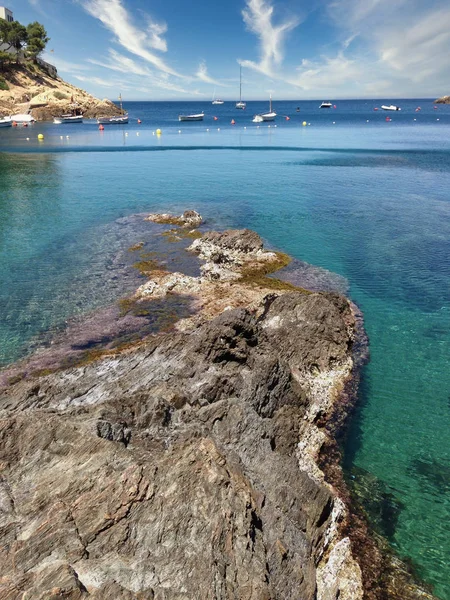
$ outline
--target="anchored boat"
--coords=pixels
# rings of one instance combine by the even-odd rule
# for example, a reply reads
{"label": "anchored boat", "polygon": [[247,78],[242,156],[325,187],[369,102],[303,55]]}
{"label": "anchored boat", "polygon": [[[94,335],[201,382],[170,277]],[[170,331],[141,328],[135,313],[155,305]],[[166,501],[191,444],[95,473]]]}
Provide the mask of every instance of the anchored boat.
{"label": "anchored boat", "polygon": [[189,115],[179,115],[179,118],[178,116],[179,121],[203,121],[204,115],[203,111],[202,113],[195,114]]}

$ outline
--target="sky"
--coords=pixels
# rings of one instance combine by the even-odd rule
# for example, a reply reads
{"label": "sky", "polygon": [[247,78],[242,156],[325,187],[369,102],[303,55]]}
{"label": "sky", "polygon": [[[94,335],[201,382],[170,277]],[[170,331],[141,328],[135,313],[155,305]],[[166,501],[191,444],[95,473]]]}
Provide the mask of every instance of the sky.
{"label": "sky", "polygon": [[446,0],[230,0],[221,3],[214,0],[8,0],[0,0],[0,4],[12,10],[15,19],[24,24],[37,20],[43,23],[51,39],[43,58],[55,65],[63,78],[98,97],[116,99],[120,92],[126,100],[196,100],[217,98],[236,100],[239,94],[239,70],[242,65],[243,100],[262,100],[272,94],[275,99],[311,99],[436,97],[450,93],[450,1]]}

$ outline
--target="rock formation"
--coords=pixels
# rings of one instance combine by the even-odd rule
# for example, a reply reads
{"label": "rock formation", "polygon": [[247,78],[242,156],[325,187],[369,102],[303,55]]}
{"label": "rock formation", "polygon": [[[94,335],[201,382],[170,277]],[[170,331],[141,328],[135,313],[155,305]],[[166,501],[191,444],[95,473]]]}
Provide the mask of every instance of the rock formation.
{"label": "rock formation", "polygon": [[181,320],[171,332],[155,334],[120,352],[108,352],[89,363],[18,381],[3,389],[0,398],[0,598],[6,600],[43,599],[153,600],[362,600],[365,586],[368,599],[378,597],[364,579],[349,529],[350,515],[339,489],[327,481],[323,468],[323,449],[335,447],[336,423],[346,419],[346,392],[354,374],[353,350],[356,340],[356,320],[351,304],[337,293],[309,293],[263,276],[282,262],[278,254],[265,251],[258,235],[246,230],[206,234],[190,247],[206,260],[200,278],[158,272],[134,295],[133,302],[175,294],[190,294],[198,315]]}
{"label": "rock formation", "polygon": [[111,116],[120,114],[120,110],[111,100],[101,100],[97,99],[83,90],[66,82],[58,77],[53,77],[37,65],[29,65],[16,65],[7,72],[2,74],[9,89],[0,91],[0,115],[8,115],[27,112],[29,109],[36,120],[51,120],[55,117],[72,112],[72,103],[76,103],[78,108],[86,118],[95,118],[99,116]]}
{"label": "rock formation", "polygon": [[435,104],[450,104],[450,96],[444,96],[435,100]]}

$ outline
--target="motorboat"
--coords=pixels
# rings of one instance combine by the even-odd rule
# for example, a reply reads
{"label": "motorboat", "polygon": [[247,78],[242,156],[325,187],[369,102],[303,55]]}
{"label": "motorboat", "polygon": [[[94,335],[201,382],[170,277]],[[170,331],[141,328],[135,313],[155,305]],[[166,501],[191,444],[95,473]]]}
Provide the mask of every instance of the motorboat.
{"label": "motorboat", "polygon": [[68,115],[63,115],[60,117],[56,117],[53,122],[56,124],[73,123],[82,123],[83,121],[83,115],[76,115],[66,114]]}
{"label": "motorboat", "polygon": [[27,114],[21,114],[11,115],[10,118],[12,122],[19,123],[25,123],[27,124],[31,123],[35,121],[34,117],[30,114],[26,113]]}
{"label": "motorboat", "polygon": [[105,124],[127,124],[128,122],[128,114],[124,114],[124,115],[109,117],[100,117],[97,119],[97,123],[104,125]]}
{"label": "motorboat", "polygon": [[330,108],[332,107],[332,103],[330,102],[322,102],[322,104],[320,106],[321,109],[326,108]]}
{"label": "motorboat", "polygon": [[12,126],[12,122],[10,117],[4,117],[0,118],[0,128],[3,127],[8,127]]}
{"label": "motorboat", "polygon": [[272,98],[270,94],[270,97],[269,112],[255,115],[253,119],[253,122],[258,123],[268,121],[274,121],[274,120],[277,115],[277,113],[272,110]]}
{"label": "motorboat", "polygon": [[239,100],[240,101],[236,102],[235,107],[237,109],[242,109],[242,110],[246,108],[246,102],[242,101],[242,68],[240,65],[240,89]]}
{"label": "motorboat", "polygon": [[383,105],[380,107],[384,110],[389,111],[400,111],[401,109],[401,108],[395,105],[391,105],[387,106],[388,105]]}
{"label": "motorboat", "polygon": [[179,118],[178,116],[179,121],[203,121],[204,115],[203,111],[202,113],[195,114],[189,115],[179,115]]}

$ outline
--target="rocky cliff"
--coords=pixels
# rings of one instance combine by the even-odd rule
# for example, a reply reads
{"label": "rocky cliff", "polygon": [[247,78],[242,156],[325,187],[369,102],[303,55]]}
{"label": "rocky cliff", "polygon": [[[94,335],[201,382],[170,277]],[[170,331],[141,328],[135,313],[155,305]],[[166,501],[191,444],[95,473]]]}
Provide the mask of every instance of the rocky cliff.
{"label": "rocky cliff", "polygon": [[443,96],[443,97],[436,99],[435,102],[437,104],[450,104],[450,96]]}
{"label": "rocky cliff", "polygon": [[58,77],[52,77],[37,64],[12,65],[7,71],[1,74],[9,89],[0,90],[0,116],[3,116],[31,111],[36,120],[50,120],[57,116],[71,112],[73,102],[81,111],[87,118],[95,118],[99,116],[111,116],[120,114],[120,110],[111,100],[98,100],[85,91],[70,84]]}
{"label": "rocky cliff", "polygon": [[[16,376],[4,386],[0,396],[0,598],[9,600],[92,599],[140,600],[359,600],[363,598],[426,598],[409,585],[401,595],[389,595],[380,587],[382,562],[363,525],[353,523],[339,466],[336,437],[351,406],[358,345],[358,327],[354,309],[347,299],[335,293],[311,293],[266,276],[287,262],[285,256],[265,250],[258,235],[246,230],[204,234],[189,247],[204,260],[200,277],[165,272],[149,264],[148,280],[129,301],[129,307],[180,295],[190,298],[194,312],[177,322],[172,331],[157,333],[121,350],[108,350],[71,368],[55,368],[45,374]],[[181,226],[200,223],[189,213]],[[178,235],[195,235],[186,229]]]}

